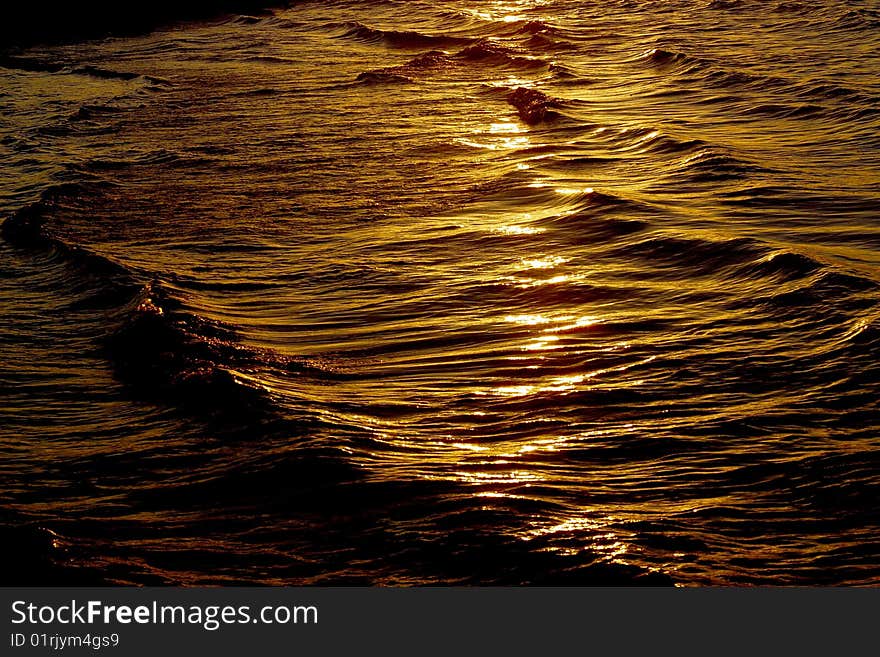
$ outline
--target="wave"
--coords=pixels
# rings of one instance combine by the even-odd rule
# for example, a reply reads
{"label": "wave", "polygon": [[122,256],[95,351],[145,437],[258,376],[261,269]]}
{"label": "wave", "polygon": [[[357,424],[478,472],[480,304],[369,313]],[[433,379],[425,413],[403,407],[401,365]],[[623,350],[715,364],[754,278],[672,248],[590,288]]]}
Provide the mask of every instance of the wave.
{"label": "wave", "polygon": [[[827,107],[818,103],[826,101],[837,101],[846,102],[848,107],[857,104],[875,106],[880,98],[829,80],[813,79],[806,82],[772,75],[731,68],[724,63],[678,51],[659,48],[654,48],[643,53],[631,61],[656,66],[681,76],[694,75],[706,85],[728,89],[746,89],[763,92],[773,92],[775,96],[791,96],[814,102],[801,103],[793,102],[773,102],[757,103],[739,110],[746,115],[759,115],[777,118],[814,118],[828,111]],[[707,103],[737,103],[740,99],[735,96],[725,96],[720,98],[711,98],[700,101]]]}
{"label": "wave", "polygon": [[496,36],[500,36],[509,37],[523,35],[536,35],[559,34],[561,30],[555,26],[545,21],[538,19],[519,19],[521,20],[501,21],[496,22],[488,29]]}
{"label": "wave", "polygon": [[555,39],[542,34],[534,34],[529,39],[524,42],[524,46],[533,51],[547,51],[549,52],[575,50],[577,46],[569,41]]}
{"label": "wave", "polygon": [[[158,280],[144,285],[123,309],[121,325],[107,338],[106,348],[119,379],[136,390],[142,396],[171,401],[184,408],[243,417],[266,416],[274,411],[266,389],[242,376],[236,368],[264,366],[272,361],[271,355],[241,346],[238,335],[231,328],[191,313],[184,313]],[[275,364],[285,366],[285,362]]]}
{"label": "wave", "polygon": [[470,44],[478,40],[473,37],[459,37],[451,35],[430,35],[415,31],[404,31],[386,30],[370,27],[358,22],[352,22],[342,25],[346,30],[341,37],[355,39],[370,43],[377,43],[381,42],[399,48],[439,48],[447,46],[458,46]]}
{"label": "wave", "polygon": [[845,30],[862,32],[880,27],[880,10],[876,9],[858,8],[846,12],[839,16],[833,23],[833,27],[839,28]]}
{"label": "wave", "polygon": [[530,88],[520,87],[507,94],[507,102],[515,107],[521,119],[529,124],[536,124],[557,116],[555,109],[561,107],[561,101],[550,97],[541,91]]}
{"label": "wave", "polygon": [[455,55],[456,58],[472,61],[476,61],[527,69],[534,68],[544,68],[549,66],[549,62],[543,59],[519,54],[513,48],[488,40],[483,40],[465,48]]}
{"label": "wave", "polygon": [[[643,239],[623,244],[614,249],[615,256],[643,261],[654,267],[662,268],[675,277],[711,276],[720,280],[736,281],[751,286],[750,296],[743,297],[737,304],[748,306],[763,299],[775,306],[784,305],[799,305],[811,308],[829,298],[843,299],[848,295],[856,295],[875,290],[880,284],[865,277],[841,272],[830,264],[813,256],[787,248],[781,248],[755,238],[733,238],[717,240],[653,233]],[[778,286],[796,281],[804,282],[793,289]],[[765,296],[754,296],[759,288]]]}
{"label": "wave", "polygon": [[814,212],[819,210],[837,213],[872,213],[876,211],[876,199],[866,194],[842,194],[822,193],[817,190],[800,190],[778,185],[753,185],[742,188],[720,192],[719,197],[724,204],[735,207],[788,208],[801,212],[806,211]]}
{"label": "wave", "polygon": [[119,379],[140,395],[165,401],[189,410],[244,417],[269,416],[276,412],[268,390],[246,373],[257,369],[270,370],[286,375],[306,373],[325,378],[337,376],[338,372],[326,362],[280,355],[269,350],[244,345],[235,328],[185,310],[183,303],[172,292],[172,287],[149,272],[133,270],[103,254],[70,242],[52,232],[49,221],[61,201],[102,193],[102,185],[69,183],[51,187],[44,192],[40,201],[21,208],[2,223],[0,234],[10,244],[19,248],[44,251],[71,264],[83,275],[99,280],[99,290],[90,292],[94,297],[75,301],[77,308],[95,307],[96,303],[111,310],[104,347]]}
{"label": "wave", "polygon": [[41,196],[40,201],[22,207],[4,221],[0,229],[0,234],[10,244],[24,248],[50,250],[88,269],[124,283],[132,283],[132,278],[129,271],[121,265],[84,247],[69,243],[53,234],[47,227],[47,218],[54,206],[66,199],[77,198],[84,194],[100,192],[106,186],[93,184],[87,185],[80,183],[67,183],[49,187]]}
{"label": "wave", "polygon": [[47,61],[39,58],[0,54],[0,67],[28,72],[82,75],[107,80],[116,80],[129,81],[141,79],[155,86],[162,86],[171,85],[168,80],[148,75],[126,71],[120,71],[109,69],[94,65],[71,66],[62,62]]}
{"label": "wave", "polygon": [[820,105],[812,104],[765,103],[763,104],[753,105],[742,110],[742,114],[746,116],[760,115],[772,118],[797,118],[812,119],[826,112],[828,109]]}
{"label": "wave", "polygon": [[678,165],[672,174],[677,183],[683,178],[692,183],[702,183],[741,179],[745,179],[752,175],[760,173],[768,173],[767,170],[754,163],[736,157],[730,153],[716,147],[698,147]]}
{"label": "wave", "polygon": [[711,275],[741,280],[750,279],[781,282],[804,278],[818,271],[827,268],[825,264],[805,254],[783,249],[774,248],[769,244],[753,238],[733,238],[722,240],[713,240],[666,234],[654,234],[643,240],[621,246],[615,251],[618,256],[648,261],[654,266],[668,267],[683,276],[698,275]]}
{"label": "wave", "polygon": [[358,74],[355,81],[367,84],[413,83],[413,79],[404,75],[387,71],[380,71],[369,71]]}
{"label": "wave", "polygon": [[673,70],[677,73],[684,74],[701,71],[712,65],[709,61],[683,52],[665,49],[660,47],[656,47],[639,54],[634,60],[630,60],[642,65],[648,65],[666,70]]}
{"label": "wave", "polygon": [[513,48],[484,39],[482,39],[452,54],[442,50],[431,50],[420,54],[402,65],[367,71],[359,75],[370,81],[384,81],[395,82],[409,80],[426,73],[453,71],[465,66],[482,65],[507,69],[523,70],[549,68],[549,62],[540,58],[522,54]]}

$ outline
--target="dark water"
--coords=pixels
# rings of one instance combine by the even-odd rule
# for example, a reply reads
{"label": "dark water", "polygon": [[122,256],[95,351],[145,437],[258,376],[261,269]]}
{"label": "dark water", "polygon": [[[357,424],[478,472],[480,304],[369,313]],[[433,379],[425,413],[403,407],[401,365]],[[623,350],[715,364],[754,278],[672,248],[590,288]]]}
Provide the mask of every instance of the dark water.
{"label": "dark water", "polygon": [[304,2],[274,15],[183,25],[144,36],[32,49],[4,58],[0,70],[0,207],[7,218],[0,244],[0,473],[6,581],[135,583],[880,584],[880,457],[877,450],[880,332],[880,7],[867,1],[386,1],[369,2]]}

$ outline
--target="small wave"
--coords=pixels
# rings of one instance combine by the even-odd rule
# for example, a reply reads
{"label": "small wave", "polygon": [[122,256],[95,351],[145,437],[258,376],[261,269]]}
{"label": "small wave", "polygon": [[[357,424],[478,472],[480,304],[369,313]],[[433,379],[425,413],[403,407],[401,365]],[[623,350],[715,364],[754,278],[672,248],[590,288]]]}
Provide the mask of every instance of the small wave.
{"label": "small wave", "polygon": [[653,265],[666,267],[684,277],[696,274],[714,274],[720,269],[751,263],[767,255],[769,249],[756,240],[748,238],[735,238],[717,241],[669,234],[654,234],[642,240],[622,246],[615,251],[620,256],[647,261]]}
{"label": "small wave", "polygon": [[739,159],[728,153],[715,148],[708,147],[698,150],[684,159],[681,166],[675,174],[680,175],[685,175],[690,182],[714,182],[723,180],[742,179],[761,170],[758,166]]}
{"label": "small wave", "polygon": [[92,65],[86,65],[70,69],[73,74],[85,75],[97,78],[104,79],[133,80],[142,76],[136,73],[123,71],[116,71]]}
{"label": "small wave", "polygon": [[768,91],[781,90],[792,85],[790,81],[772,76],[752,73],[740,70],[732,70],[722,67],[714,67],[705,73],[705,82],[715,86],[727,89],[733,89],[746,88],[761,91]]}
{"label": "small wave", "polygon": [[507,102],[516,108],[521,119],[525,122],[533,125],[557,116],[555,109],[561,107],[561,102],[536,89],[520,87],[507,94]]}
{"label": "small wave", "polygon": [[93,120],[99,117],[108,115],[117,114],[123,111],[122,109],[109,105],[90,104],[81,106],[69,119],[73,121],[82,121]]}
{"label": "small wave", "polygon": [[387,71],[378,70],[376,71],[369,71],[361,73],[356,77],[356,81],[366,84],[379,84],[402,83],[411,83],[414,81],[407,76]]}
{"label": "small wave", "polygon": [[486,62],[521,68],[543,68],[549,66],[549,62],[543,59],[521,55],[511,48],[488,40],[484,40],[465,48],[455,55],[456,58],[472,61]]}
{"label": "small wave", "polygon": [[404,31],[386,30],[370,27],[358,22],[346,23],[347,31],[341,36],[371,43],[384,43],[399,48],[414,48],[456,46],[466,45],[474,42],[476,38],[466,37],[458,37],[450,35],[433,35],[425,34],[415,31]]}
{"label": "small wave", "polygon": [[87,195],[100,194],[105,185],[88,185],[81,183],[66,183],[53,186],[44,191],[39,201],[22,207],[4,221],[0,229],[0,234],[9,243],[20,248],[51,250],[93,272],[126,284],[132,283],[132,278],[129,271],[121,265],[84,247],[69,243],[52,233],[47,227],[48,217],[53,209],[60,203]]}
{"label": "small wave", "polygon": [[108,352],[120,379],[146,396],[174,400],[177,405],[215,412],[229,409],[235,414],[252,415],[265,413],[271,408],[262,388],[237,375],[232,365],[259,364],[259,355],[239,346],[236,334],[227,327],[192,314],[181,313],[157,281],[144,285],[126,309],[126,316],[119,329],[107,339]]}
{"label": "small wave", "polygon": [[273,55],[253,55],[244,58],[244,61],[272,64],[278,64],[291,65],[295,63],[295,60],[288,57]]}
{"label": "small wave", "polygon": [[[781,260],[778,266],[773,263],[760,263],[756,266],[748,267],[746,273],[753,276],[765,275],[774,278],[780,278],[784,281],[803,279],[804,284],[792,289],[788,286],[773,290],[770,294],[757,298],[757,304],[770,308],[774,312],[784,309],[788,314],[798,309],[812,317],[816,314],[816,308],[827,307],[828,299],[835,299],[837,304],[844,305],[853,299],[860,307],[864,293],[873,294],[880,288],[880,283],[864,276],[846,273],[830,268],[811,258],[804,256],[804,261],[783,252],[778,256]],[[848,337],[854,338],[862,332],[857,331]]]}
{"label": "small wave", "polygon": [[[782,91],[791,92],[816,100],[826,100],[838,94],[842,97],[848,96],[848,91],[831,83],[811,83],[815,89],[803,83],[780,77],[737,69],[733,69],[721,62],[676,51],[659,48],[654,48],[637,57],[635,61],[659,67],[662,71],[670,71],[677,75],[687,75],[698,76],[702,83],[726,89],[747,89],[764,92],[775,92]],[[750,108],[747,112],[785,117],[812,116],[823,109],[814,105],[788,105],[768,103]],[[735,101],[735,96],[716,98],[703,101],[709,103]]]}
{"label": "small wave", "polygon": [[20,209],[3,223],[0,233],[7,242],[15,246],[26,248],[50,249],[67,258],[91,272],[129,284],[132,282],[129,271],[121,265],[84,247],[68,243],[52,235],[46,228],[46,204],[38,202]]}
{"label": "small wave", "polygon": [[880,10],[863,8],[858,8],[846,12],[834,21],[833,26],[842,29],[862,32],[868,29],[872,29],[880,27]]}
{"label": "small wave", "polygon": [[577,47],[570,42],[557,40],[542,34],[534,34],[528,40],[524,42],[525,46],[534,51],[563,51],[575,49]]}
{"label": "small wave", "polygon": [[823,194],[816,191],[799,190],[777,185],[757,185],[718,194],[725,204],[733,206],[767,208],[790,208],[801,212],[808,208],[813,211],[823,211],[865,213],[875,213],[877,206],[876,198],[867,195],[845,194]]}
{"label": "small wave", "polygon": [[364,76],[364,81],[393,82],[412,81],[413,77],[431,71],[457,70],[457,67],[476,63],[504,68],[527,69],[548,67],[549,63],[542,59],[520,55],[509,47],[483,40],[452,54],[442,50],[431,50],[418,55],[403,65],[367,71],[358,76],[359,81]]}
{"label": "small wave", "polygon": [[105,341],[106,353],[113,364],[118,378],[143,396],[171,403],[175,406],[213,416],[231,417],[236,421],[247,418],[281,419],[280,410],[270,389],[261,383],[260,372],[273,372],[276,376],[287,377],[305,374],[324,379],[344,376],[329,361],[285,356],[268,349],[245,345],[236,328],[186,310],[183,303],[166,283],[155,279],[141,286],[134,296],[121,310],[121,320]]}
{"label": "small wave", "polygon": [[694,155],[713,147],[702,139],[681,139],[649,126],[638,126],[615,129],[611,129],[606,126],[599,126],[595,131],[593,137],[607,142],[617,151],[621,153]]}
{"label": "small wave", "polygon": [[681,61],[687,58],[683,54],[659,48],[653,48],[643,54],[640,58],[643,61],[658,64],[666,64]]}
{"label": "small wave", "polygon": [[243,25],[253,25],[261,23],[264,19],[263,17],[250,15],[239,15],[232,18],[231,22],[234,24]]}
{"label": "small wave", "polygon": [[814,118],[827,110],[824,107],[816,104],[808,104],[796,105],[780,103],[764,103],[766,104],[755,105],[742,110],[743,114],[748,116],[757,115],[775,118]]}
{"label": "small wave", "polygon": [[129,81],[141,79],[155,87],[164,87],[170,85],[170,81],[163,78],[126,71],[118,71],[93,65],[69,66],[63,63],[46,61],[38,58],[13,55],[0,54],[0,67],[34,73],[67,74],[87,76],[105,80],[114,80]]}
{"label": "small wave", "polygon": [[[167,401],[184,408],[222,415],[270,416],[276,413],[267,390],[247,373],[260,368],[268,368],[287,375],[308,372],[322,376],[333,376],[333,368],[322,362],[278,355],[272,351],[243,345],[236,331],[231,327],[186,311],[180,301],[155,277],[147,283],[141,282],[149,273],[131,269],[105,255],[66,240],[51,231],[49,220],[61,203],[100,193],[100,187],[76,182],[49,187],[38,202],[20,208],[0,225],[0,235],[10,244],[22,249],[47,251],[76,267],[80,273],[101,283],[95,294],[103,307],[108,300],[118,304],[108,316],[112,320],[105,343],[106,353],[113,364],[119,379],[143,396]],[[96,307],[94,299],[79,299],[74,306],[80,309]]]}
{"label": "small wave", "polygon": [[433,50],[420,54],[403,65],[366,71],[359,74],[356,79],[361,82],[370,83],[395,82],[412,82],[411,76],[433,69],[445,68],[453,64],[449,54],[443,51]]}
{"label": "small wave", "polygon": [[679,73],[692,73],[707,68],[710,63],[703,59],[681,52],[657,47],[644,52],[634,60],[644,65],[649,65],[659,67],[663,69],[673,68]]}
{"label": "small wave", "polygon": [[126,301],[139,288],[134,272],[114,260],[85,247],[71,243],[54,234],[48,227],[48,219],[61,203],[73,202],[85,194],[94,195],[101,192],[94,184],[88,186],[78,183],[67,183],[49,188],[43,194],[40,201],[20,208],[0,225],[0,234],[7,243],[21,249],[45,252],[53,260],[62,262],[68,267],[67,275],[80,295],[71,300],[69,307],[75,309],[113,308]]}
{"label": "small wave", "polygon": [[232,95],[243,97],[277,96],[285,93],[283,90],[272,87],[261,87],[259,88],[238,92]]}
{"label": "small wave", "polygon": [[739,275],[757,278],[771,278],[781,281],[785,281],[802,278],[822,268],[823,264],[804,254],[783,250],[777,250],[759,259],[750,262],[737,270]]}
{"label": "small wave", "polygon": [[[588,242],[611,241],[621,237],[637,234],[650,228],[649,222],[637,219],[601,216],[594,211],[580,211],[554,217],[538,223],[549,226],[560,226],[568,228],[575,228],[577,232],[569,233],[575,236],[579,242]],[[618,206],[615,202],[611,205]]]}
{"label": "small wave", "polygon": [[790,91],[796,96],[807,99],[822,101],[845,101],[851,104],[860,104],[872,107],[880,106],[880,98],[827,80],[814,80],[807,83],[790,85]]}
{"label": "small wave", "polygon": [[404,68],[408,68],[416,70],[420,70],[429,69],[450,62],[450,56],[444,51],[433,50],[421,54],[417,56],[404,65]]}
{"label": "small wave", "polygon": [[513,20],[505,25],[510,25],[512,29],[507,29],[502,32],[507,35],[536,34],[551,34],[556,33],[560,30],[550,24],[541,20],[533,19],[518,22]]}
{"label": "small wave", "polygon": [[566,81],[576,80],[582,83],[591,83],[581,73],[572,67],[559,63],[554,62],[548,67],[550,72],[556,77]]}
{"label": "small wave", "polygon": [[87,161],[76,169],[88,171],[99,171],[120,170],[135,166],[156,165],[163,165],[169,167],[181,167],[185,168],[202,166],[214,163],[215,159],[201,155],[196,155],[180,153],[160,149],[152,151],[128,153],[126,158],[95,158]]}

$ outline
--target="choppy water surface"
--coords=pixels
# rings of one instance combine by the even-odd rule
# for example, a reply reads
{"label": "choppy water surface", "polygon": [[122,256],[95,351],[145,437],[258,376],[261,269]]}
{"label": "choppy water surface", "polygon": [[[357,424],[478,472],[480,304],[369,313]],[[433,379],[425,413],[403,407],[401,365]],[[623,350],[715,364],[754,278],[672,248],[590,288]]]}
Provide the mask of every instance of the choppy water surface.
{"label": "choppy water surface", "polygon": [[880,583],[880,462],[877,451],[880,331],[880,10],[870,1],[378,1],[304,2],[271,15],[184,25],[140,37],[32,49],[4,59],[0,71],[0,205],[7,217],[0,252],[3,535],[23,582],[232,583],[744,583]]}

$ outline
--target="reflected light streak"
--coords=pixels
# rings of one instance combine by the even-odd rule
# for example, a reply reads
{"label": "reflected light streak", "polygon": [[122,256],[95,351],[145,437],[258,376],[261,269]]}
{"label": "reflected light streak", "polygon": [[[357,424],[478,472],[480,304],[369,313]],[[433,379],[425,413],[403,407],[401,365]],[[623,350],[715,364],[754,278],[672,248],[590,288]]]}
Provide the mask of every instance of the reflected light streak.
{"label": "reflected light streak", "polygon": [[545,232],[546,229],[522,225],[502,225],[493,229],[494,232],[498,232],[507,235],[533,235]]}
{"label": "reflected light streak", "polygon": [[490,125],[489,132],[493,134],[518,134],[523,132],[522,128],[519,124],[512,122],[504,122],[500,123],[494,123]]}
{"label": "reflected light streak", "polygon": [[551,335],[531,339],[530,343],[520,348],[524,351],[542,351],[562,348],[562,345],[552,344],[559,341],[559,336]]}
{"label": "reflected light streak", "polygon": [[544,258],[522,259],[521,262],[526,268],[533,269],[550,269],[569,262],[569,258],[558,256],[549,256]]}
{"label": "reflected light streak", "polygon": [[505,472],[476,472],[458,471],[453,474],[460,480],[466,483],[476,484],[499,483],[526,483],[540,481],[541,477],[534,473],[521,470],[512,470]]}
{"label": "reflected light streak", "polygon": [[457,138],[455,142],[469,147],[490,150],[514,150],[528,147],[532,145],[529,137],[525,134],[521,125],[507,120],[502,120],[490,124],[488,129],[479,128],[472,131],[474,136],[485,135],[492,137],[496,141],[484,141],[478,138]]}
{"label": "reflected light streak", "polygon": [[[623,541],[619,535],[609,530],[608,525],[615,520],[610,517],[598,519],[583,517],[577,517],[568,519],[555,525],[539,527],[526,531],[522,537],[525,541],[540,538],[552,538],[569,539],[573,535],[586,534],[583,548],[599,553],[607,560],[617,560],[628,552],[629,548],[628,544]],[[550,548],[554,551],[570,554],[577,554],[578,548],[568,546]]]}
{"label": "reflected light streak", "polygon": [[[601,368],[578,374],[550,377],[539,383],[496,387],[486,391],[477,392],[478,395],[501,397],[522,397],[532,395],[551,393],[559,393],[566,394],[580,389],[585,383],[609,373],[624,372],[634,367],[644,365],[652,361],[656,357],[652,356],[635,362],[615,367]],[[550,339],[558,336],[547,336],[547,338],[536,339],[532,344],[524,346],[522,350],[546,350],[563,348],[561,345],[553,345]],[[645,384],[642,379],[635,379],[620,383],[615,387],[634,387]]]}
{"label": "reflected light streak", "polygon": [[504,318],[505,322],[531,326],[545,324],[555,321],[547,316],[536,314],[530,315],[526,315],[509,315]]}

